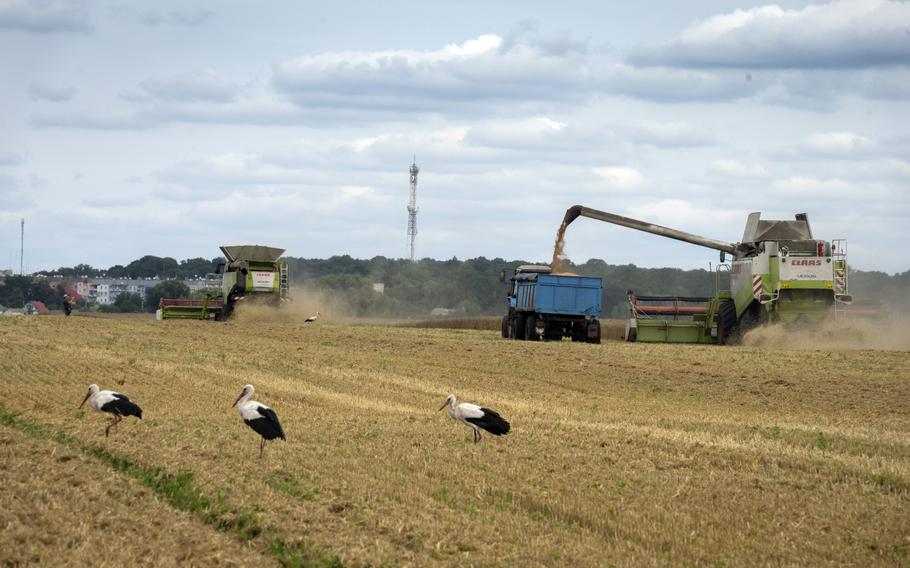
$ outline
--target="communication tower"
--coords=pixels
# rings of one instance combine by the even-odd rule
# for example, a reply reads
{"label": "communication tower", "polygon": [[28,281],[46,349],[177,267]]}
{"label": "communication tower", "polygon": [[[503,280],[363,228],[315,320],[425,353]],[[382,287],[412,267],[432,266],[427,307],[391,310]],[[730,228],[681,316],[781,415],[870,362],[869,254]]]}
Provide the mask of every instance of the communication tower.
{"label": "communication tower", "polygon": [[416,221],[418,209],[416,203],[417,177],[418,179],[419,168],[416,164],[416,155],[409,169],[410,177],[410,190],[409,203],[407,208],[408,212],[408,223],[407,234],[409,243],[410,261],[416,261],[415,250],[415,243],[417,231],[417,226]]}

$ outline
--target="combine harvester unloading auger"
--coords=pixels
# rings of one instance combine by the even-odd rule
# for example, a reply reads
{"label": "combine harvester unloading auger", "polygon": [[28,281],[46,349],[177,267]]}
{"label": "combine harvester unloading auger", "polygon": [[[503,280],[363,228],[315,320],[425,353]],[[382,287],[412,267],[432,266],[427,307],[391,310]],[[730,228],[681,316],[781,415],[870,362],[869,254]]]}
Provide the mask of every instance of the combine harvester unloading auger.
{"label": "combine harvester unloading auger", "polygon": [[[814,239],[806,213],[796,214],[794,220],[762,220],[759,212],[749,214],[741,243],[730,243],[703,237],[682,231],[576,205],[566,211],[560,235],[576,218],[582,216],[721,251],[720,261],[715,274],[715,293],[709,297],[638,296],[629,290],[630,315],[625,334],[628,341],[724,343],[736,342],[748,329],[770,322],[791,323],[819,323],[853,299],[848,293],[847,243],[845,239],[827,241]],[[732,264],[726,264],[726,255],[732,255]]]}
{"label": "combine harvester unloading auger", "polygon": [[279,260],[285,249],[256,245],[220,246],[227,260],[218,265],[216,276],[221,275],[221,294],[200,299],[161,299],[159,306],[162,319],[212,319],[222,321],[230,317],[239,301],[254,302],[277,307],[283,301],[289,299],[288,271],[286,262]]}

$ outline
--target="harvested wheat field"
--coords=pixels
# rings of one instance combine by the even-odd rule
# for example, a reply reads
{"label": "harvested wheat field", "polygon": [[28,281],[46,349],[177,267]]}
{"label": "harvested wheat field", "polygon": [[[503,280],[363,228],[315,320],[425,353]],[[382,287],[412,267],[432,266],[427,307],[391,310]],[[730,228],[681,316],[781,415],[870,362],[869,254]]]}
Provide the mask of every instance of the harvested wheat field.
{"label": "harvested wheat field", "polygon": [[[0,565],[39,562],[98,564],[95,553],[119,563],[339,565],[600,566],[907,565],[910,548],[910,356],[904,351],[650,345],[607,342],[601,345],[505,341],[492,331],[241,321],[225,323],[50,316],[0,319],[0,368],[5,396],[1,402]],[[448,393],[497,410],[513,424],[510,435],[471,443],[470,430],[437,410]],[[256,385],[256,399],[275,408],[289,439],[269,443],[262,461],[257,459],[259,440],[231,406],[245,383]],[[91,382],[127,394],[144,409],[143,419],[127,418],[109,438],[104,438],[105,416],[76,409]]]}

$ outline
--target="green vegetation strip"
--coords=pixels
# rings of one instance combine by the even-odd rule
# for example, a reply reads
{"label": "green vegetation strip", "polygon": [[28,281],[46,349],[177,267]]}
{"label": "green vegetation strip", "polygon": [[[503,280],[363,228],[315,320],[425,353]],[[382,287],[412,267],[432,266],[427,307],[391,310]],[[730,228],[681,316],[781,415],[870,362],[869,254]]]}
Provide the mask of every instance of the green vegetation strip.
{"label": "green vegetation strip", "polygon": [[73,436],[60,432],[50,432],[42,425],[22,417],[20,413],[9,411],[0,404],[0,423],[34,438],[49,440],[63,445],[103,464],[122,474],[137,480],[163,498],[176,509],[193,513],[205,523],[247,542],[262,536],[264,540],[264,551],[273,557],[285,567],[343,567],[342,561],[335,555],[328,555],[314,550],[302,543],[289,543],[279,536],[266,537],[262,535],[262,528],[256,515],[248,512],[232,510],[227,507],[220,494],[215,501],[207,497],[193,484],[194,471],[186,470],[171,474],[159,468],[152,468],[135,463],[128,459],[87,443]]}

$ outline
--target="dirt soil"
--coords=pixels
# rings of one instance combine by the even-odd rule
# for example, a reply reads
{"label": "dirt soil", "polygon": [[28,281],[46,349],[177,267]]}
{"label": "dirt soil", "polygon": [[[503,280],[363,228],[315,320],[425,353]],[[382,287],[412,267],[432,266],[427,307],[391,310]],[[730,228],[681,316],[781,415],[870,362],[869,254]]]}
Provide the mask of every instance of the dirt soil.
{"label": "dirt soil", "polygon": [[[498,332],[248,320],[226,323],[53,317],[0,319],[0,376],[6,388],[2,411],[148,468],[192,473],[193,487],[233,512],[253,515],[263,530],[247,542],[191,513],[178,511],[103,462],[83,455],[59,461],[68,448],[0,423],[3,531],[0,562],[39,562],[72,554],[76,565],[98,550],[128,564],[137,557],[206,563],[282,561],[280,544],[347,565],[602,566],[908,565],[910,532],[910,358],[906,351],[750,346],[731,347],[624,343],[521,342],[501,339]],[[256,386],[256,399],[275,408],[289,439],[268,444],[264,461],[257,460],[258,439],[230,406],[246,382]],[[437,410],[449,393],[496,410],[512,423],[513,432],[472,444],[469,430]],[[126,393],[144,409],[144,420],[126,419],[109,439],[104,437],[105,417],[75,409],[91,382]],[[141,542],[134,558],[124,549],[125,541]]]}

